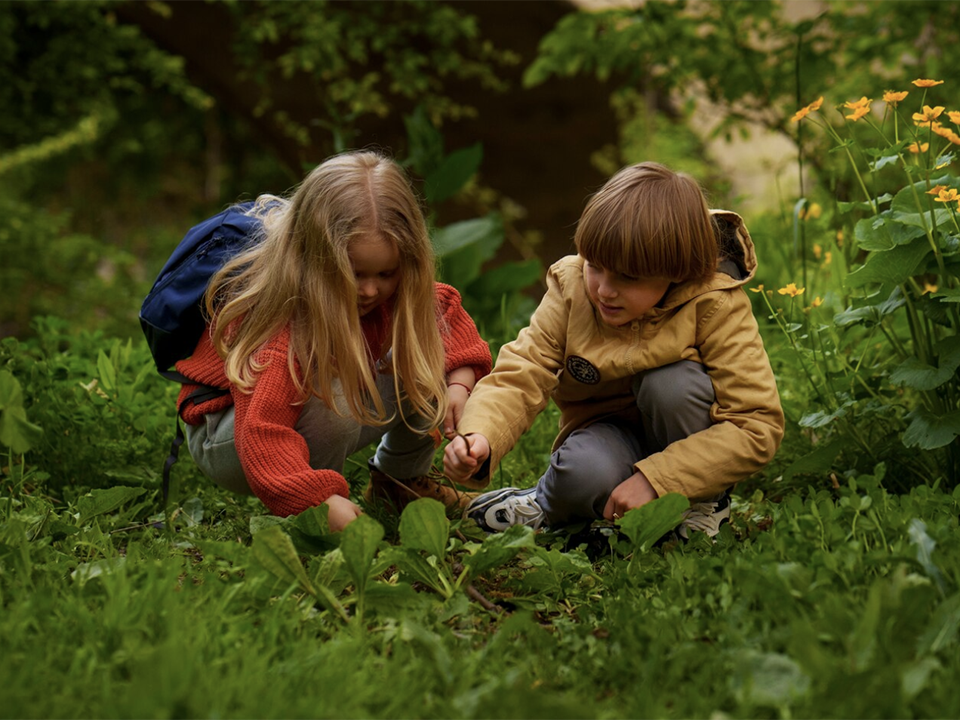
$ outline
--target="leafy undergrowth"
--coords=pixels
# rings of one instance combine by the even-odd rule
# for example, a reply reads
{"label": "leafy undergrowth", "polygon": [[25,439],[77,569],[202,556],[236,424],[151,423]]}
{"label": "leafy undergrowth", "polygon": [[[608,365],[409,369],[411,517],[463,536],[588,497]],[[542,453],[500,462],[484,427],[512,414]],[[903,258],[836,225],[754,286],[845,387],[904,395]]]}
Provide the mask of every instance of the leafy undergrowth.
{"label": "leafy undergrowth", "polygon": [[447,521],[439,504],[424,499],[409,506],[398,522],[364,516],[339,535],[330,535],[321,508],[287,520],[264,516],[258,506],[202,485],[163,514],[156,491],[130,486],[95,489],[64,505],[44,496],[41,488],[7,488],[0,509],[0,678],[0,714],[7,717],[950,717],[960,716],[958,630],[960,626],[960,494],[922,487],[902,496],[884,491],[882,466],[875,475],[851,479],[842,487],[794,494],[775,504],[761,495],[737,496],[732,521],[713,543],[698,533],[688,542],[654,540],[677,521],[686,501],[671,495],[627,516],[615,532],[587,528],[578,535],[534,534],[523,527],[485,539],[460,521]]}

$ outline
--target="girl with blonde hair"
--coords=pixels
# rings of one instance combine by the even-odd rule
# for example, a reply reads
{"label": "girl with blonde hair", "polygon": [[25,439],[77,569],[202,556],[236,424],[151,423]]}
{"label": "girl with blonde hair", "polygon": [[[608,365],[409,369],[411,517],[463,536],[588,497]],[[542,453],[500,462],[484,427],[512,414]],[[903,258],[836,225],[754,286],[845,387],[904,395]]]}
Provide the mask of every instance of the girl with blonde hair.
{"label": "girl with blonde hair", "polygon": [[[431,432],[440,426],[451,437],[464,404],[477,379],[490,371],[491,356],[453,287],[435,282],[434,258],[422,212],[410,182],[397,164],[375,151],[357,151],[333,156],[312,170],[289,199],[263,195],[251,209],[262,221],[262,234],[212,278],[206,294],[208,326],[191,357],[176,364],[178,371],[198,384],[184,386],[179,398],[190,452],[202,471],[220,485],[235,492],[255,494],[274,513],[286,516],[325,502],[332,530],[340,530],[362,511],[350,498],[342,467],[348,455],[379,439],[366,499],[390,501],[398,508],[418,496],[435,497],[451,507],[459,504],[460,494],[426,477],[437,445]],[[228,389],[228,394],[197,404],[187,401],[199,385]]]}
{"label": "girl with blonde hair", "polygon": [[736,213],[709,209],[696,181],[655,163],[642,163],[622,169],[591,198],[579,221],[574,240],[579,254],[561,259],[548,271],[546,296],[517,340],[501,348],[494,371],[478,384],[464,411],[457,436],[445,449],[445,468],[451,479],[482,488],[501,460],[551,398],[561,410],[560,431],[547,469],[534,487],[497,489],[474,498],[464,512],[486,531],[502,531],[514,524],[554,528],[577,521],[614,520],[666,493],[680,493],[692,501],[679,532],[685,538],[691,529],[715,535],[730,515],[729,489],[770,462],[782,438],[784,420],[775,381],[744,286],[756,273],[755,251],[744,222]]}

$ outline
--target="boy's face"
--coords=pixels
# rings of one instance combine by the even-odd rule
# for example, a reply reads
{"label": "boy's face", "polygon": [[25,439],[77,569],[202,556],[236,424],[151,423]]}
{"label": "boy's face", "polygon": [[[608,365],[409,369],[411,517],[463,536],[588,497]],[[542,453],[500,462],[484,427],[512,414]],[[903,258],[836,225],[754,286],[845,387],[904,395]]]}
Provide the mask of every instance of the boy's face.
{"label": "boy's face", "polygon": [[640,318],[657,305],[666,293],[671,283],[670,279],[658,278],[637,278],[603,268],[586,260],[584,264],[584,277],[589,298],[597,309],[604,323],[611,326],[622,326]]}

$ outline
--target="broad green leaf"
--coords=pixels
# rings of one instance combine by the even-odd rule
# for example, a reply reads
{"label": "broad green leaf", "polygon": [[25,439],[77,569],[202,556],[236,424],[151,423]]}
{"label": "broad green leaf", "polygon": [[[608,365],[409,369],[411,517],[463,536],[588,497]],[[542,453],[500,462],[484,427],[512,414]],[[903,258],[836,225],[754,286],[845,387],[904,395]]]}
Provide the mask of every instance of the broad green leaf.
{"label": "broad green leaf", "polygon": [[934,186],[941,185],[949,187],[955,185],[956,179],[949,175],[944,175],[928,182],[924,180],[906,186],[896,193],[891,205],[891,209],[907,213],[915,213],[921,210],[925,210],[930,206],[918,207],[917,202],[918,196],[921,203],[931,201],[931,197],[925,194]]}
{"label": "broad green leaf", "polygon": [[470,292],[473,296],[499,298],[506,294],[527,288],[539,280],[543,266],[539,260],[530,260],[528,261],[508,263],[485,272],[470,285]]}
{"label": "broad green leaf", "polygon": [[79,564],[71,573],[71,578],[82,586],[92,579],[104,575],[108,575],[125,567],[126,561],[126,557],[121,557],[123,556]]}
{"label": "broad green leaf", "polygon": [[911,421],[903,435],[902,442],[907,447],[918,447],[924,450],[929,450],[945,446],[955,441],[960,432],[960,409],[941,416],[936,415],[923,408],[918,408],[906,416]]}
{"label": "broad green leaf", "polygon": [[906,281],[915,274],[923,261],[931,251],[929,246],[924,238],[919,238],[906,245],[900,245],[888,251],[871,254],[864,265],[848,275],[846,279],[846,285],[851,288],[855,288],[874,283],[885,283],[900,284]]}
{"label": "broad green leaf", "polygon": [[37,445],[41,438],[43,431],[39,426],[29,422],[23,404],[22,389],[17,379],[9,372],[5,370],[0,370],[0,443],[9,448],[16,454],[21,454],[25,453]]}
{"label": "broad green leaf", "polygon": [[392,563],[397,566],[405,581],[417,581],[429,587],[445,597],[450,596],[450,588],[444,585],[440,578],[440,570],[430,563],[417,549],[402,547],[391,547],[385,552]]}
{"label": "broad green leaf", "polygon": [[434,171],[426,176],[424,184],[424,191],[427,201],[431,204],[437,204],[457,193],[478,171],[483,155],[483,148],[481,143],[477,143],[473,146],[456,151],[445,157]]}
{"label": "broad green leaf", "polygon": [[503,227],[501,218],[495,214],[491,214],[484,217],[459,222],[434,230],[432,237],[432,241],[437,257],[442,258],[454,252],[473,245],[491,245],[493,253],[502,242],[503,238]]}
{"label": "broad green leaf", "polygon": [[931,297],[938,299],[942,302],[947,303],[960,303],[960,289],[944,289],[932,294]]}
{"label": "broad green leaf", "polygon": [[891,375],[891,381],[895,384],[902,384],[921,391],[930,391],[943,385],[952,379],[960,365],[960,337],[955,336],[946,339],[937,345],[938,363],[935,367],[922,362],[916,358],[909,358],[900,365]]}
{"label": "broad green leaf", "polygon": [[90,494],[78,499],[77,506],[80,516],[78,521],[82,524],[96,516],[114,511],[131,500],[140,496],[146,492],[144,487],[116,486],[111,488],[91,490]]}
{"label": "broad green leaf", "polygon": [[298,551],[302,553],[315,555],[328,552],[338,547],[340,539],[339,534],[330,532],[328,517],[329,506],[323,503],[317,506],[310,507],[295,517],[289,518],[285,526]]}
{"label": "broad green leaf", "polygon": [[833,412],[821,411],[805,414],[798,423],[800,427],[809,428],[818,428],[828,425],[837,419],[846,415],[847,410],[846,406],[842,406]]}
{"label": "broad green leaf", "polygon": [[116,369],[111,361],[102,350],[98,354],[97,364],[100,382],[106,392],[114,392],[117,386]]}
{"label": "broad green leaf", "polygon": [[340,547],[348,570],[359,594],[364,592],[378,546],[384,535],[384,529],[378,522],[367,515],[361,515],[346,526],[341,534],[341,543]]}
{"label": "broad green leaf", "polygon": [[632,543],[637,552],[644,552],[668,532],[679,525],[683,518],[683,514],[690,506],[689,500],[678,493],[668,493],[638,508],[628,511],[625,516],[616,523]]}
{"label": "broad green leaf", "polygon": [[880,322],[882,318],[893,313],[906,304],[902,291],[899,286],[895,286],[885,300],[877,302],[877,298],[884,297],[883,293],[876,293],[866,300],[869,304],[848,308],[834,316],[834,322],[837,327],[845,327],[862,322],[868,322],[872,325]]}
{"label": "broad green leaf", "polygon": [[911,543],[916,549],[917,561],[931,579],[935,581],[938,587],[943,591],[943,580],[940,570],[933,561],[932,555],[937,543],[927,534],[926,525],[921,519],[914,518],[909,522],[908,533]]}
{"label": "broad green leaf", "polygon": [[940,605],[934,612],[926,629],[917,640],[917,654],[923,656],[929,653],[938,653],[957,644],[960,627],[960,593],[956,593]]}
{"label": "broad green leaf", "polygon": [[799,474],[812,474],[825,472],[831,469],[836,458],[843,449],[851,442],[842,436],[828,443],[816,447],[813,451],[793,462],[784,472],[783,476],[786,481]]}
{"label": "broad green leaf", "polygon": [[874,252],[884,252],[908,243],[914,239],[924,235],[924,230],[920,227],[906,224],[894,220],[893,215],[889,210],[878,216],[861,219],[855,226],[854,236],[858,246],[863,250]]}
{"label": "broad green leaf", "polygon": [[483,542],[474,552],[463,559],[464,566],[468,568],[473,576],[480,575],[489,570],[503,565],[514,557],[524,548],[535,547],[534,533],[531,528],[521,525],[514,525],[504,532],[489,536]]}
{"label": "broad green leaf", "polygon": [[440,559],[445,557],[450,525],[443,504],[432,498],[421,498],[409,504],[403,511],[399,525],[400,540],[404,547],[423,551]]}
{"label": "broad green leaf", "polygon": [[737,700],[750,706],[777,708],[789,707],[808,693],[811,685],[810,679],[795,661],[786,655],[748,650],[742,650],[734,657],[731,683]]}
{"label": "broad green leaf", "polygon": [[280,580],[289,584],[295,584],[303,590],[316,597],[317,592],[310,580],[290,537],[278,526],[272,526],[264,529],[253,536],[252,551],[255,558],[265,569]]}
{"label": "broad green leaf", "polygon": [[[861,210],[873,212],[875,207],[870,203],[865,201],[853,202],[845,202],[841,201],[837,203],[839,213],[846,213],[852,210]],[[890,202],[893,198],[892,194],[886,193],[874,199],[877,206]]]}

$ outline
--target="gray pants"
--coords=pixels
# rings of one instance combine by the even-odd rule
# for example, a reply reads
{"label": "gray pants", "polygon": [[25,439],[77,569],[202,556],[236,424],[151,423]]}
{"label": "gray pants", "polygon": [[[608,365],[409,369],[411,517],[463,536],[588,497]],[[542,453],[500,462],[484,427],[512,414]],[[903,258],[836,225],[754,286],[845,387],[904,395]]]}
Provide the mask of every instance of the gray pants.
{"label": "gray pants", "polygon": [[633,389],[642,420],[642,429],[621,422],[599,422],[572,432],[552,456],[549,467],[538,483],[537,499],[551,527],[575,521],[600,518],[610,494],[621,483],[635,473],[634,463],[649,455],[663,450],[669,444],[711,426],[710,409],[716,398],[711,380],[702,365],[693,361],[683,361],[642,373],[634,379]]}
{"label": "gray pants", "polygon": [[[311,468],[335,470],[342,473],[347,456],[374,442],[380,441],[373,462],[380,470],[396,478],[406,479],[425,474],[430,469],[435,451],[433,437],[409,429],[399,414],[387,425],[376,427],[362,425],[350,417],[341,417],[318,398],[312,396],[305,404],[295,427],[309,447]],[[234,436],[235,408],[231,406],[222,412],[205,415],[205,424],[186,427],[187,444],[191,455],[203,473],[219,485],[231,491],[244,494],[253,494],[237,453]],[[377,386],[389,415],[396,410],[397,400],[392,375],[378,374]],[[420,419],[405,408],[407,421],[416,427]],[[340,407],[346,407],[340,394],[335,397]]]}

